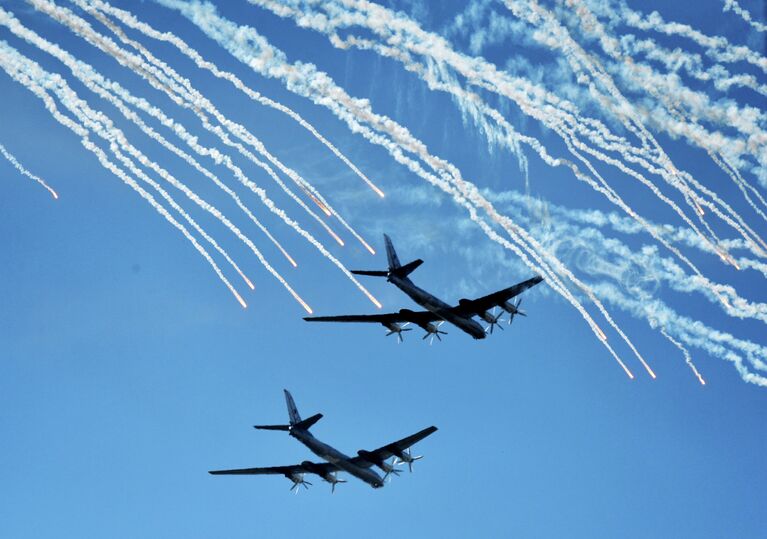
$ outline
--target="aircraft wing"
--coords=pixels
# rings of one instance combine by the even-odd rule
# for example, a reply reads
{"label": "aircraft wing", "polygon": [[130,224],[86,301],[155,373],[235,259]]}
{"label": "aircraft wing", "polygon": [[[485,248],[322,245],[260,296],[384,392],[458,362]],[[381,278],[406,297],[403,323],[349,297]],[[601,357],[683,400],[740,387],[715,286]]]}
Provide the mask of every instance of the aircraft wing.
{"label": "aircraft wing", "polygon": [[351,322],[374,323],[380,323],[384,325],[398,323],[410,322],[416,324],[424,324],[435,321],[440,320],[440,317],[429,311],[412,311],[407,309],[403,309],[396,313],[392,313],[365,315],[350,315],[328,316],[306,317],[303,319],[310,322]]}
{"label": "aircraft wing", "polygon": [[289,476],[298,473],[311,473],[321,468],[326,468],[328,472],[337,471],[338,467],[330,463],[313,463],[314,468],[311,472],[301,464],[295,465],[267,467],[221,470],[209,471],[209,474],[216,475],[284,475]]}
{"label": "aircraft wing", "polygon": [[473,300],[461,300],[460,304],[453,309],[455,313],[469,316],[475,314],[484,312],[492,308],[500,305],[519,294],[543,281],[543,277],[537,276],[507,288]]}
{"label": "aircraft wing", "polygon": [[[393,456],[398,456],[407,449],[416,443],[437,431],[437,427],[431,426],[420,431],[412,435],[395,442],[383,446],[369,453],[374,457],[370,460],[385,460]],[[370,461],[360,456],[350,459],[352,462],[360,466],[369,467],[373,465]]]}

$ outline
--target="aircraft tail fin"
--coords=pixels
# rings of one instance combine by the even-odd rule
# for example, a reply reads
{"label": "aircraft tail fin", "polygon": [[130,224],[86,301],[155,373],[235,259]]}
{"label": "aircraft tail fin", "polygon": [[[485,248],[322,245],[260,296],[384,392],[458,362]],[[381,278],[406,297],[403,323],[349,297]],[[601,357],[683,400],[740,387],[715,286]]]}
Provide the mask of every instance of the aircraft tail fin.
{"label": "aircraft tail fin", "polygon": [[386,234],[384,234],[385,243],[387,255],[389,270],[392,271],[402,266],[399,260],[390,237]]}
{"label": "aircraft tail fin", "polygon": [[301,418],[294,401],[293,397],[287,389],[284,389],[284,392],[290,421],[290,425],[294,425],[301,422]]}

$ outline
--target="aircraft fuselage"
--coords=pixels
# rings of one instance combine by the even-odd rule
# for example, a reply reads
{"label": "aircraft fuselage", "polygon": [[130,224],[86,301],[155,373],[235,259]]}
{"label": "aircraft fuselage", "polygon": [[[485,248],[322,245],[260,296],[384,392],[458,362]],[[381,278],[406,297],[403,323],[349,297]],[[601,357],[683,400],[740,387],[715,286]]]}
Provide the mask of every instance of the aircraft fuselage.
{"label": "aircraft fuselage", "polygon": [[386,279],[396,286],[411,298],[417,304],[467,333],[476,339],[485,339],[486,333],[480,324],[470,318],[460,316],[454,313],[451,306],[438,298],[417,286],[408,277],[402,277],[392,274]]}
{"label": "aircraft fuselage", "polygon": [[372,486],[374,488],[381,488],[384,484],[383,479],[373,470],[369,468],[359,466],[350,461],[351,458],[334,448],[322,442],[316,438],[307,430],[294,428],[290,430],[289,434],[298,440],[319,457],[356,477]]}

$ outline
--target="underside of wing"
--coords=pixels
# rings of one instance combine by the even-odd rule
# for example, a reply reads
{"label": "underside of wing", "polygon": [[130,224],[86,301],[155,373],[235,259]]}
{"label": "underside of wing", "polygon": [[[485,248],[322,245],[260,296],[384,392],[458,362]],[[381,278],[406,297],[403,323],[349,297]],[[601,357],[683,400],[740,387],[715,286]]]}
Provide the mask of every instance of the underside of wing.
{"label": "underside of wing", "polygon": [[294,474],[313,473],[324,477],[328,474],[339,470],[337,465],[327,462],[318,463],[305,461],[300,464],[294,465],[237,469],[208,471],[213,475],[284,475],[289,477]]}
{"label": "underside of wing", "polygon": [[216,475],[289,475],[293,473],[300,473],[305,472],[301,465],[293,465],[289,466],[281,466],[269,467],[249,468],[239,469],[221,470],[209,471],[209,474]]}
{"label": "underside of wing", "polygon": [[314,317],[304,317],[304,321],[315,322],[325,322],[378,323],[393,323],[398,321],[398,313],[387,313],[385,314],[361,315],[318,316]]}
{"label": "underside of wing", "polygon": [[349,315],[327,316],[304,317],[304,320],[311,322],[379,323],[385,325],[409,322],[420,325],[435,321],[441,318],[430,311],[412,311],[407,309],[403,309],[396,313],[390,313],[366,315]]}

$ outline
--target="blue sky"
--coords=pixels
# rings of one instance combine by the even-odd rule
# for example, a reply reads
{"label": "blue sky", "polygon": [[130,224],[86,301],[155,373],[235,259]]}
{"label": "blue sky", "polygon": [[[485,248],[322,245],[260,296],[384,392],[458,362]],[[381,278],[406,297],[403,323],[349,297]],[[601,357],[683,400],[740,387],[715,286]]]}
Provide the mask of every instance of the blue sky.
{"label": "blue sky", "polygon": [[[732,366],[697,349],[691,352],[708,385],[699,386],[677,349],[644,322],[612,307],[611,312],[659,375],[652,381],[613,332],[609,338],[638,377],[630,382],[573,308],[541,285],[524,296],[528,317],[477,343],[450,327],[444,342],[428,346],[414,330],[400,346],[379,327],[305,324],[303,311],[228,231],[199,211],[189,210],[256,282],[244,311],[183,237],[88,153],[73,134],[56,123],[32,94],[0,71],[0,143],[60,193],[58,202],[5,161],[0,162],[0,345],[0,448],[0,537],[228,537],[315,536],[759,537],[765,528],[765,389],[743,382]],[[532,271],[477,231],[460,208],[347,128],[324,109],[247,69],[176,13],[153,4],[121,2],[152,25],[177,33],[219,66],[236,72],[248,85],[298,111],[388,193],[381,201],[329,152],[289,119],[255,104],[193,66],[168,47],[144,41],[214,101],[223,112],[250,128],[274,153],[314,184],[379,251],[372,257],[347,235],[347,247],[340,248],[252,166],[245,170],[349,268],[383,269],[382,232],[390,232],[403,260],[425,259],[412,279],[449,302],[499,289],[529,277]],[[314,62],[354,96],[369,99],[376,110],[397,120],[481,187],[500,193],[526,189],[516,158],[500,148],[489,149],[482,134],[445,95],[434,93],[399,65],[368,52],[334,50],[325,37],[240,1],[221,3],[220,13],[242,24],[251,24],[293,60]],[[382,490],[354,481],[339,486],[335,494],[316,477],[310,490],[294,497],[282,477],[210,477],[208,469],[298,463],[312,454],[283,434],[253,431],[252,424],[282,422],[286,416],[281,388],[291,389],[302,414],[324,413],[313,433],[348,454],[379,446],[433,424],[441,430],[415,447],[425,458]],[[252,206],[300,263],[293,270],[235,208],[187,166],[142,136],[52,59],[0,28],[0,38],[52,71],[62,73],[81,97],[111,116],[136,145],[238,222],[318,314],[374,312],[375,308],[320,254],[251,199]],[[57,23],[16,0],[1,3],[28,26],[188,124],[204,140],[212,142],[190,115]],[[652,3],[633,6],[764,51],[763,39],[714,0],[693,11]],[[613,209],[562,170],[552,170],[530,156],[530,192],[557,207]],[[727,317],[700,296],[649,283],[650,292],[683,313],[764,346],[762,323]],[[735,190],[700,151],[659,134],[671,156],[747,214]],[[446,32],[462,3],[394,3],[431,31]],[[696,260],[714,278],[735,285],[744,296],[763,302],[764,286],[757,273],[735,272],[698,253]],[[528,44],[504,40],[481,52],[500,67],[521,54],[531,67],[548,57]],[[678,224],[656,201],[615,174],[613,181],[653,220]],[[388,311],[414,305],[381,279],[363,281]],[[509,107],[508,114],[521,131],[540,137],[555,154],[565,154],[557,138]],[[734,90],[733,98],[764,109],[765,100]],[[645,236],[619,236],[634,250],[653,242]],[[453,36],[454,47],[468,52],[466,38]],[[764,234],[764,225],[751,213],[748,221]],[[758,2],[741,4],[758,14]],[[241,293],[247,289],[226,270]],[[569,262],[581,269],[576,252]]]}

